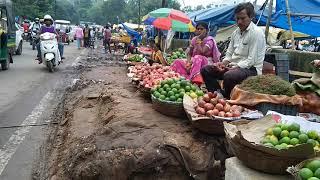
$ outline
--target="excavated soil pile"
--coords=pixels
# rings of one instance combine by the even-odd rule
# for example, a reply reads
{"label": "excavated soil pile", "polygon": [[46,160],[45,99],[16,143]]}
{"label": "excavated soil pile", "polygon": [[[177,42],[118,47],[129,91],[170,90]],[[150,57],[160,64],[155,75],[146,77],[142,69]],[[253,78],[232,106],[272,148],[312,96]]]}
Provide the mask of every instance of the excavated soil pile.
{"label": "excavated soil pile", "polygon": [[99,65],[92,65],[95,61],[89,60],[83,63],[84,67],[91,63],[90,68],[83,72],[78,83],[80,88],[75,88],[68,93],[65,101],[63,118],[55,136],[48,163],[49,173],[49,179],[83,179],[87,180],[94,179],[111,179],[120,180],[130,179],[134,180],[159,179],[172,179],[176,180],[193,179],[221,179],[224,175],[224,160],[229,157],[224,138],[205,135],[192,128],[186,119],[178,119],[165,116],[153,110],[150,100],[144,98],[126,76],[126,68],[116,63],[100,63],[105,60],[100,58]]}

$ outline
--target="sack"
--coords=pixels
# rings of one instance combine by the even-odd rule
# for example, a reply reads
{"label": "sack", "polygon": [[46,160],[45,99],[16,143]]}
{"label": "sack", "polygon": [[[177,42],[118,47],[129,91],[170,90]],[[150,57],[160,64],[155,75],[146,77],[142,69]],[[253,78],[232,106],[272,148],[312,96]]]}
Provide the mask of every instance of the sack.
{"label": "sack", "polygon": [[314,92],[298,92],[298,93],[302,99],[302,103],[299,107],[299,112],[312,113],[319,115],[320,115],[320,96],[319,96]]}

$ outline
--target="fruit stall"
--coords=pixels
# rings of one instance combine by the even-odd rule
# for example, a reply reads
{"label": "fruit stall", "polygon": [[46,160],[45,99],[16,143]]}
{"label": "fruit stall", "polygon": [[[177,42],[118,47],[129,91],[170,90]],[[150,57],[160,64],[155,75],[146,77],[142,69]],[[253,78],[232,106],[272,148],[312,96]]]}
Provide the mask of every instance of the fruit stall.
{"label": "fruit stall", "polygon": [[[184,78],[167,66],[155,63],[151,65],[145,62],[143,55],[127,55],[128,67],[128,76],[136,86],[138,90],[145,94],[152,104],[153,109],[162,114],[188,120],[190,126],[210,136],[224,136],[229,145],[229,149],[241,164],[248,168],[258,172],[275,175],[284,175],[303,180],[315,180],[320,179],[320,115],[319,110],[320,101],[319,92],[320,84],[318,78],[290,83],[274,75],[261,75],[249,78],[234,88],[230,99],[226,99],[219,92],[207,92],[204,86],[199,86]],[[170,65],[176,59],[183,59],[187,57],[181,48],[166,56]],[[140,64],[132,64],[134,62]]]}

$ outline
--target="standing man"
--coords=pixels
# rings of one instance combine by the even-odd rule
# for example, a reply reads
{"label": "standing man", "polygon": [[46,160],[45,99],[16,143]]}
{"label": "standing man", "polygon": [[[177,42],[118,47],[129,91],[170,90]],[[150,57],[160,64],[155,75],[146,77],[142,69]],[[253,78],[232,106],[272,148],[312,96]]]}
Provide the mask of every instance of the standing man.
{"label": "standing man", "polygon": [[80,51],[80,49],[82,45],[82,40],[84,36],[83,31],[83,30],[77,23],[75,30],[75,36],[77,43],[77,47]]}
{"label": "standing man", "polygon": [[106,53],[108,47],[110,53],[111,55],[111,48],[110,43],[112,35],[109,25],[106,25],[103,33],[104,38],[103,42],[104,44],[105,51]]}
{"label": "standing man", "polygon": [[[236,7],[235,12],[236,20],[238,27],[231,36],[231,40],[225,57],[222,62],[217,63],[213,65],[206,66],[201,70],[201,74],[205,82],[207,89],[212,92],[218,90],[227,98],[229,98],[232,90],[238,84],[239,84],[249,76],[254,76],[262,74],[263,62],[265,57],[266,43],[264,34],[263,30],[255,25],[252,21],[255,15],[254,6],[250,2],[246,3],[241,3]],[[219,79],[223,79],[224,87],[224,91],[221,91],[221,88],[218,82]]]}
{"label": "standing man", "polygon": [[84,46],[85,48],[89,47],[89,42],[90,34],[90,30],[88,26],[88,24],[86,24],[84,30],[83,28],[84,40]]}

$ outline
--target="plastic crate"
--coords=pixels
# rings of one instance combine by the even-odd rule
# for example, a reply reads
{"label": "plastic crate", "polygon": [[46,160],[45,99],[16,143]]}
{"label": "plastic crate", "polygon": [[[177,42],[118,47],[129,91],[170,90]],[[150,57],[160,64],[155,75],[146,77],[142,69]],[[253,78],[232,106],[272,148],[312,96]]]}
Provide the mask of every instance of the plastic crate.
{"label": "plastic crate", "polygon": [[289,115],[296,116],[298,112],[298,106],[294,105],[284,105],[280,104],[266,103],[261,103],[257,105],[256,106],[255,108],[260,111],[265,115],[269,110],[271,111],[275,111],[282,114],[287,115]]}

